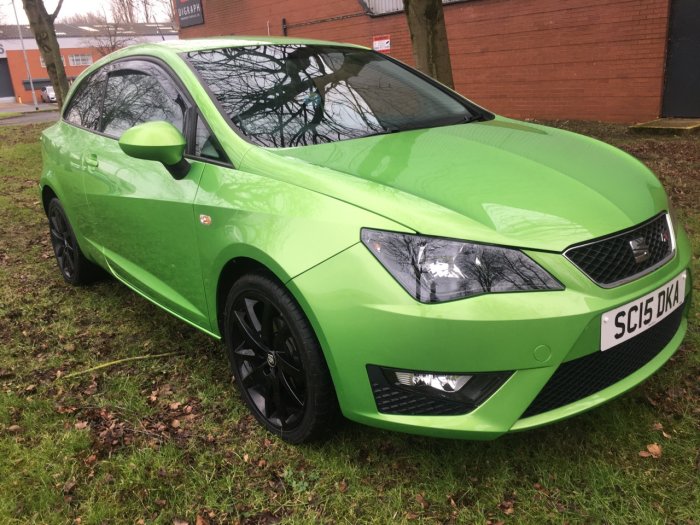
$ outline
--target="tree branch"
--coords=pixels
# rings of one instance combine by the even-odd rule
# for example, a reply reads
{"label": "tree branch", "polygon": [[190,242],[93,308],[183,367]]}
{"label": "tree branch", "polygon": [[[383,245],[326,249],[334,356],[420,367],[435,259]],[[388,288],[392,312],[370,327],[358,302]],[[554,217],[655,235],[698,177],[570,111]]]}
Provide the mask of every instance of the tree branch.
{"label": "tree branch", "polygon": [[53,13],[49,17],[52,23],[54,22],[62,6],[63,0],[59,0],[59,1],[56,8]]}

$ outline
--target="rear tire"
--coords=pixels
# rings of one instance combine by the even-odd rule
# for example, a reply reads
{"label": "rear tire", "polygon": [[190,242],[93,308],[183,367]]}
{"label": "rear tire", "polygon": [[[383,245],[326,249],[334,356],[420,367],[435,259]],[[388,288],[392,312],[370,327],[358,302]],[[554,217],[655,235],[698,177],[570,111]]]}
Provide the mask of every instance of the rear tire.
{"label": "rear tire", "polygon": [[47,210],[51,242],[59,269],[65,281],[75,286],[88,284],[96,280],[103,273],[97,266],[86,258],[78,245],[75,235],[59,199],[53,197],[49,203]]}
{"label": "rear tire", "polygon": [[334,388],[322,351],[308,319],[287,289],[272,277],[262,273],[254,273],[243,276],[233,284],[226,301],[224,333],[229,361],[239,392],[255,417],[265,428],[290,443],[297,444],[322,438],[333,425],[339,411]]}

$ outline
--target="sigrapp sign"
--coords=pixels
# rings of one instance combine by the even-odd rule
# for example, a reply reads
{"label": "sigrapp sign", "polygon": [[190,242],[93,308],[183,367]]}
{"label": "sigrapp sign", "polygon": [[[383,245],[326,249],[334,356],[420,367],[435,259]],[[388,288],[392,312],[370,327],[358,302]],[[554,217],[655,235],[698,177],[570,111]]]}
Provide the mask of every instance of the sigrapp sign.
{"label": "sigrapp sign", "polygon": [[204,22],[201,0],[177,0],[177,11],[180,24],[180,27],[186,27],[203,24]]}

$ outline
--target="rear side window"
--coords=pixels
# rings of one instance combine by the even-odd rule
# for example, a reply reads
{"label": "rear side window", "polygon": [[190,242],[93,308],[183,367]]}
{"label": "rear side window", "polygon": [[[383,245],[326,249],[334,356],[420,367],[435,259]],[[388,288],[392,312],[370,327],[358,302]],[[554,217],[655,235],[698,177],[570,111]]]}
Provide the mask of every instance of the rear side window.
{"label": "rear side window", "polygon": [[108,135],[118,138],[125,131],[135,125],[151,121],[167,121],[183,132],[184,115],[186,107],[185,103],[171,79],[156,66],[147,62],[143,67],[136,69],[123,68],[109,74],[102,117],[101,131]]}
{"label": "rear side window", "polygon": [[90,129],[97,129],[99,125],[101,103],[104,90],[105,79],[103,75],[97,72],[82,81],[78,87],[67,108],[64,114],[64,120],[74,125]]}

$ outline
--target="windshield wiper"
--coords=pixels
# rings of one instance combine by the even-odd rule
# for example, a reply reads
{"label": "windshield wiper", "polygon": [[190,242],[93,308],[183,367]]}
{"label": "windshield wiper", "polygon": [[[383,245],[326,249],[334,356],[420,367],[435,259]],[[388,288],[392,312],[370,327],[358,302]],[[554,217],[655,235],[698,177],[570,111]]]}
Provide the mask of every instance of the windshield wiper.
{"label": "windshield wiper", "polygon": [[384,126],[384,129],[370,132],[355,138],[363,138],[373,136],[389,134],[405,131],[433,128],[487,120],[484,116],[479,114],[473,115],[467,114],[457,117],[453,117],[430,120],[398,126]]}

